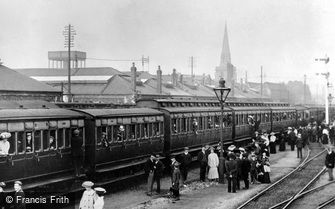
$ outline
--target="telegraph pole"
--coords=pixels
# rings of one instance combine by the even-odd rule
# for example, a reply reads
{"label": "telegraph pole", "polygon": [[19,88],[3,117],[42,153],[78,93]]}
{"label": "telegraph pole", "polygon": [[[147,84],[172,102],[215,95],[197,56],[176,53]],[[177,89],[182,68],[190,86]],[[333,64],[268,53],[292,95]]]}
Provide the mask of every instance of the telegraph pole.
{"label": "telegraph pole", "polygon": [[194,83],[194,64],[195,60],[194,56],[191,56],[190,59],[191,75],[191,79],[193,85]]}
{"label": "telegraph pole", "polygon": [[68,67],[67,65],[68,71],[68,102],[70,102],[72,101],[71,86],[71,47],[75,46],[74,45],[74,35],[76,35],[76,33],[72,25],[70,23],[67,27],[66,25],[65,28],[63,32],[63,34],[65,38],[65,42],[64,46],[68,48]]}
{"label": "telegraph pole", "polygon": [[304,92],[303,90],[304,94],[304,99],[303,97],[304,101],[303,99],[304,105],[306,105],[306,73],[304,76]]}
{"label": "telegraph pole", "polygon": [[263,97],[263,66],[261,66],[261,100]]}
{"label": "telegraph pole", "polygon": [[[325,116],[326,124],[329,124],[329,100],[328,89],[330,85],[329,84],[329,78],[330,74],[326,68],[326,72],[325,73],[321,73],[322,76],[325,76],[326,80],[325,95]],[[314,61],[321,61],[325,63],[325,68],[326,66],[326,65],[329,61],[330,60],[328,56],[326,54],[325,58],[314,59],[316,60]]]}

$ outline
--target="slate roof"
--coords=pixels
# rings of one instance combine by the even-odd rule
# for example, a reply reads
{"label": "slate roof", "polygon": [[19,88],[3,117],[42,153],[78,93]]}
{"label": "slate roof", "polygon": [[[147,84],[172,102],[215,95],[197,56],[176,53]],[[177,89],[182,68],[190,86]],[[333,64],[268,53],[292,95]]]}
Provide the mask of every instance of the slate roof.
{"label": "slate roof", "polygon": [[[74,76],[109,76],[117,74],[124,74],[119,71],[113,68],[109,67],[89,67],[85,68],[71,68],[71,75]],[[13,69],[16,71],[24,75],[29,76],[67,76],[68,72],[68,70],[67,69],[59,68],[26,68],[22,69]]]}
{"label": "slate roof", "polygon": [[9,68],[2,65],[0,65],[0,91],[12,91],[33,92],[49,92],[60,93],[60,91],[50,86],[43,83],[37,81],[31,78],[21,74]]}

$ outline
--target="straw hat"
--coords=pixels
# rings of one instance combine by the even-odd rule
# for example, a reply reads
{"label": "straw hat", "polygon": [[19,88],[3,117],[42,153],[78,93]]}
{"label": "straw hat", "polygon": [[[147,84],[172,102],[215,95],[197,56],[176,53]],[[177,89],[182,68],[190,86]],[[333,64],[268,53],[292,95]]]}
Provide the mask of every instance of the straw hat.
{"label": "straw hat", "polygon": [[93,186],[94,184],[94,183],[90,181],[86,181],[82,183],[82,187],[89,188]]}

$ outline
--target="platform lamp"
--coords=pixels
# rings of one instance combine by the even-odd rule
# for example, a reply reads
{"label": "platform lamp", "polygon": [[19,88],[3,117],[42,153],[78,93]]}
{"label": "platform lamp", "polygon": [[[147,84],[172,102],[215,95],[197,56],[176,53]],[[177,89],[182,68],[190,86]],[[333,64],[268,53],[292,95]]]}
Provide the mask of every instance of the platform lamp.
{"label": "platform lamp", "polygon": [[222,168],[224,162],[223,151],[223,125],[224,109],[224,105],[227,98],[231,90],[231,88],[226,88],[225,85],[225,81],[222,77],[219,81],[219,87],[213,89],[218,100],[219,100],[221,107],[220,130],[221,128],[220,135],[220,148],[221,150],[219,159],[220,163],[219,171],[220,177],[219,179],[220,183],[224,183],[224,179],[223,166]]}

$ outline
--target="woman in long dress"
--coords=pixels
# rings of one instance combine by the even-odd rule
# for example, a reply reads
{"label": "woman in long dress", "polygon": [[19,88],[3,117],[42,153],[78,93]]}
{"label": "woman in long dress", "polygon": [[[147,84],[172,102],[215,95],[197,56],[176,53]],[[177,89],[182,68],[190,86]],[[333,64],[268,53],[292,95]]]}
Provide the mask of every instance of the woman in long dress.
{"label": "woman in long dress", "polygon": [[270,138],[270,146],[269,144],[270,148],[270,152],[271,154],[275,154],[276,152],[276,137],[274,132],[271,132],[270,135],[271,135]]}
{"label": "woman in long dress", "polygon": [[208,178],[210,181],[217,180],[219,178],[218,169],[219,163],[219,159],[217,155],[214,151],[214,149],[215,148],[211,147],[211,152],[208,156],[208,165],[209,167]]}

